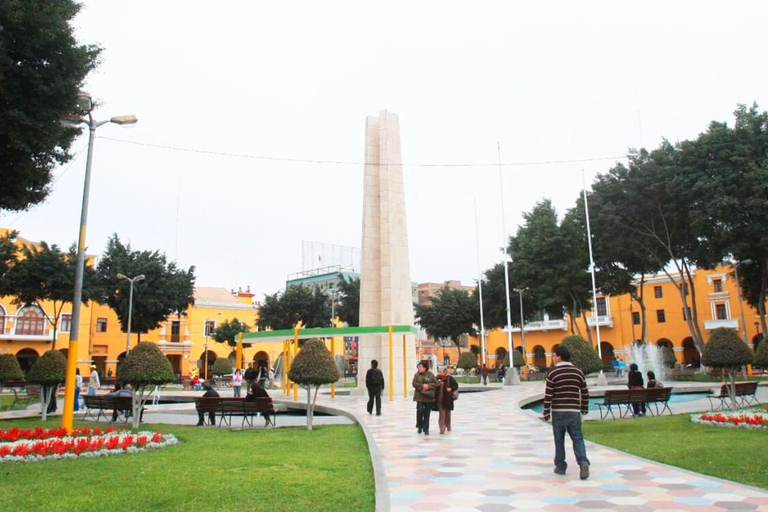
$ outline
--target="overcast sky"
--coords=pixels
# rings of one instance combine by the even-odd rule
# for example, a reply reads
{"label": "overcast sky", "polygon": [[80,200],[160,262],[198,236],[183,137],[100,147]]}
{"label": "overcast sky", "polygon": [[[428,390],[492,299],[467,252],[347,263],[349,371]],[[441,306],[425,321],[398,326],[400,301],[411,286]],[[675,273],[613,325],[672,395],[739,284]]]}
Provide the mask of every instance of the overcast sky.
{"label": "overcast sky", "polygon": [[[512,235],[523,216],[539,200],[550,197],[561,215],[580,194],[583,168],[588,184],[631,147],[655,147],[663,137],[676,141],[697,136],[711,120],[730,121],[737,103],[768,105],[765,27],[768,2],[535,2],[369,2],[237,2],[149,1],[111,2],[88,0],[76,21],[79,41],[103,46],[103,64],[89,78],[86,88],[101,103],[96,118],[135,113],[141,121],[131,130],[108,124],[97,131],[87,241],[89,253],[101,254],[112,232],[139,249],[159,249],[183,266],[196,265],[198,286],[250,287],[260,295],[282,289],[287,274],[301,270],[301,240],[361,246],[362,174],[365,118],[387,109],[400,115],[405,179],[412,281],[460,280],[468,284],[477,277],[473,200],[477,199],[481,265],[484,270],[499,260],[503,237],[496,146],[500,141],[502,162],[526,164],[503,167],[507,229]],[[84,135],[72,146],[79,158],[54,172],[56,181],[48,201],[22,214],[1,214],[0,224],[20,230],[22,237],[69,246],[77,237],[87,140]],[[349,162],[353,164],[299,163],[257,157]],[[467,167],[423,167],[414,164],[474,164]],[[564,160],[572,163],[540,165],[532,163]],[[198,153],[149,146],[202,150]]]}

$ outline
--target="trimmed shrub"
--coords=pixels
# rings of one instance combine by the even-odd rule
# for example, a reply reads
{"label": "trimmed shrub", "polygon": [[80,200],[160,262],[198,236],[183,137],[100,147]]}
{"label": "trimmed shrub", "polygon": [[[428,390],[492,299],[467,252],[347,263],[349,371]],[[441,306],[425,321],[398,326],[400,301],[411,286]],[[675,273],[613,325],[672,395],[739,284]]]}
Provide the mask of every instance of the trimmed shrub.
{"label": "trimmed shrub", "polygon": [[742,340],[734,329],[722,328],[716,328],[712,333],[702,352],[702,365],[725,369],[730,376],[731,384],[728,388],[730,397],[731,407],[736,409],[735,390],[735,375],[742,366],[753,363],[754,355],[751,348]]}
{"label": "trimmed shrub", "polygon": [[458,367],[463,369],[466,371],[477,367],[478,362],[477,358],[475,354],[471,352],[463,352],[459,358],[457,364]]}
{"label": "trimmed shrub", "polygon": [[764,338],[759,344],[757,349],[755,353],[754,361],[754,365],[763,368],[768,368],[768,343]]}
{"label": "trimmed shrub", "polygon": [[481,351],[481,350],[480,346],[473,344],[471,345],[470,346],[470,352],[476,356],[479,356]]}
{"label": "trimmed shrub", "polygon": [[220,357],[216,359],[212,366],[210,370],[212,374],[218,376],[229,375],[233,373],[233,368],[227,358]]}
{"label": "trimmed shrub", "polygon": [[[515,349],[514,351],[513,349],[514,365],[515,368],[519,368],[525,366],[525,361],[523,356],[521,352]],[[510,364],[509,354],[507,354],[502,364],[508,368]]]}
{"label": "trimmed shrub", "polygon": [[140,412],[147,400],[151,395],[154,386],[158,386],[175,380],[175,376],[170,362],[154,342],[140,342],[123,361],[119,368],[118,379],[122,385],[131,385],[133,389],[133,428],[139,428]]}
{"label": "trimmed shrub", "polygon": [[[312,431],[313,416],[317,393],[321,385],[328,384],[338,381],[340,377],[340,373],[329,350],[325,347],[325,343],[319,339],[314,338],[306,341],[298,354],[291,364],[291,368],[288,376],[290,380],[307,390],[307,429]],[[314,387],[314,394],[311,392]]]}
{"label": "trimmed shrub", "polygon": [[0,383],[19,380],[23,379],[23,372],[15,355],[11,354],[0,354]]}
{"label": "trimmed shrub", "polygon": [[41,392],[41,401],[42,419],[46,421],[48,406],[58,386],[64,382],[66,377],[66,368],[67,362],[65,357],[59,350],[50,350],[42,355],[31,367],[27,376],[27,380],[32,383],[42,385],[45,392]]}
{"label": "trimmed shrub", "polygon": [[581,337],[576,335],[571,335],[564,338],[560,345],[566,347],[569,351],[571,355],[571,363],[582,370],[585,375],[602,370],[604,365],[597,352],[588,341]]}
{"label": "trimmed shrub", "polygon": [[674,351],[671,347],[665,345],[658,348],[660,352],[662,364],[666,367],[672,367],[676,364],[677,360]]}

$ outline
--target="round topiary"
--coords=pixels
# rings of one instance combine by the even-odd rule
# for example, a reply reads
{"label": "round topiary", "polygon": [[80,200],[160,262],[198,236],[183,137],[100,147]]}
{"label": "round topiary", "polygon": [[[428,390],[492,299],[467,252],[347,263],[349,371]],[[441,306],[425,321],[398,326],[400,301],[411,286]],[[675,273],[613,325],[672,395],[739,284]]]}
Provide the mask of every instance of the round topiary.
{"label": "round topiary", "polygon": [[737,370],[742,366],[752,363],[754,359],[754,355],[750,347],[742,340],[734,329],[722,328],[718,328],[713,331],[704,347],[701,363],[706,366],[718,368],[724,368],[732,371]]}
{"label": "round topiary", "polygon": [[291,381],[303,386],[316,386],[333,383],[339,380],[340,374],[331,354],[321,339],[308,339],[296,357],[291,364],[291,368],[288,377]]}
{"label": "round topiary", "polygon": [[0,383],[22,380],[23,376],[23,372],[16,356],[12,354],[0,354]]}
{"label": "round topiary", "polygon": [[27,376],[27,380],[32,383],[51,386],[60,384],[64,382],[66,377],[66,368],[67,362],[65,357],[59,350],[50,350],[42,355],[31,367]]}
{"label": "round topiary", "polygon": [[583,371],[585,375],[603,370],[604,365],[597,352],[588,341],[581,337],[576,335],[571,335],[564,338],[560,345],[568,349],[571,356],[570,362]]}
{"label": "round topiary", "polygon": [[764,368],[768,368],[768,343],[764,338],[759,344],[757,349],[755,353],[754,361],[754,365],[758,367]]}
{"label": "round topiary", "polygon": [[[525,366],[525,361],[523,356],[521,352],[517,350],[513,350],[514,364],[514,368],[519,368]],[[509,367],[510,363],[509,354],[507,354],[502,364],[506,367]]]}
{"label": "round topiary", "polygon": [[229,375],[233,373],[233,368],[227,358],[217,358],[212,366],[210,370],[212,374],[218,376]]}
{"label": "round topiary", "polygon": [[140,342],[123,361],[121,365],[118,379],[122,385],[130,384],[136,390],[143,387],[159,385],[174,381],[175,377],[172,367],[169,361],[156,344],[149,342]]}
{"label": "round topiary", "polygon": [[665,367],[673,367],[677,362],[676,355],[675,357],[674,350],[670,347],[665,345],[658,348],[661,355],[661,359],[662,363]]}
{"label": "round topiary", "polygon": [[471,352],[463,352],[459,358],[457,364],[458,367],[463,369],[466,371],[477,367],[478,362],[477,358],[475,354]]}

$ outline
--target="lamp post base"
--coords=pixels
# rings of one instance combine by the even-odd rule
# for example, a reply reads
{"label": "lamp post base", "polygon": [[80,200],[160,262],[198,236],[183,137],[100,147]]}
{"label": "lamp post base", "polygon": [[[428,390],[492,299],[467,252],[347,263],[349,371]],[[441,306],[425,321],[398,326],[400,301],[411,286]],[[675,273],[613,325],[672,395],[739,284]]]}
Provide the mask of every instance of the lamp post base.
{"label": "lamp post base", "polygon": [[597,381],[597,385],[600,386],[606,386],[608,385],[606,376],[605,375],[603,371],[600,371],[598,375]]}

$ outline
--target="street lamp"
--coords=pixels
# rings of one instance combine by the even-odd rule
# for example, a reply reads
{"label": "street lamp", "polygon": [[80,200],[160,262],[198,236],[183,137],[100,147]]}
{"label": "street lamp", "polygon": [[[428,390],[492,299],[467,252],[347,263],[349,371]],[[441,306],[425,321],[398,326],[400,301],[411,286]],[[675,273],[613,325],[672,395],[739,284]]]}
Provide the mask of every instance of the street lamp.
{"label": "street lamp", "polygon": [[731,264],[734,269],[735,275],[736,284],[738,300],[740,311],[741,323],[743,334],[743,341],[748,345],[748,341],[746,327],[742,298],[740,286],[740,282],[738,272],[738,266],[745,264],[747,265],[752,263],[752,259],[745,259],[734,264],[734,263]]}
{"label": "street lamp", "polygon": [[[514,368],[512,331],[511,322],[511,313],[508,264],[509,256],[507,251],[508,241],[509,243],[506,227],[504,200],[504,194],[503,179],[500,150],[500,143],[497,142],[500,189],[501,199],[502,219],[503,241],[502,250],[504,257],[503,263],[504,265],[505,290],[506,308],[506,314],[507,324],[505,330],[507,332],[508,346],[510,361],[510,367]],[[504,385],[513,385],[512,379],[505,379]],[[510,372],[511,377],[516,378],[516,372]]]}
{"label": "street lamp", "polygon": [[123,274],[119,273],[116,276],[117,278],[122,279],[129,281],[130,285],[129,300],[128,323],[127,327],[126,350],[126,357],[130,351],[130,340],[132,321],[132,307],[133,293],[134,283],[141,281],[145,279],[145,275],[141,274],[134,277],[135,278],[130,278]]}
{"label": "street lamp", "polygon": [[134,124],[138,121],[135,115],[117,116],[108,120],[96,121],[91,115],[94,105],[90,95],[84,92],[80,92],[77,97],[76,104],[79,115],[88,117],[77,117],[61,121],[65,126],[74,127],[80,124],[85,124],[89,130],[88,148],[78,242],[78,246],[70,335],[70,341],[68,350],[64,408],[62,420],[62,426],[68,433],[72,432],[74,416],[74,397],[75,377],[78,353],[78,343],[85,254],[85,244],[90,183],[93,153],[93,145],[96,129],[107,123],[112,123],[120,125],[129,125]]}

